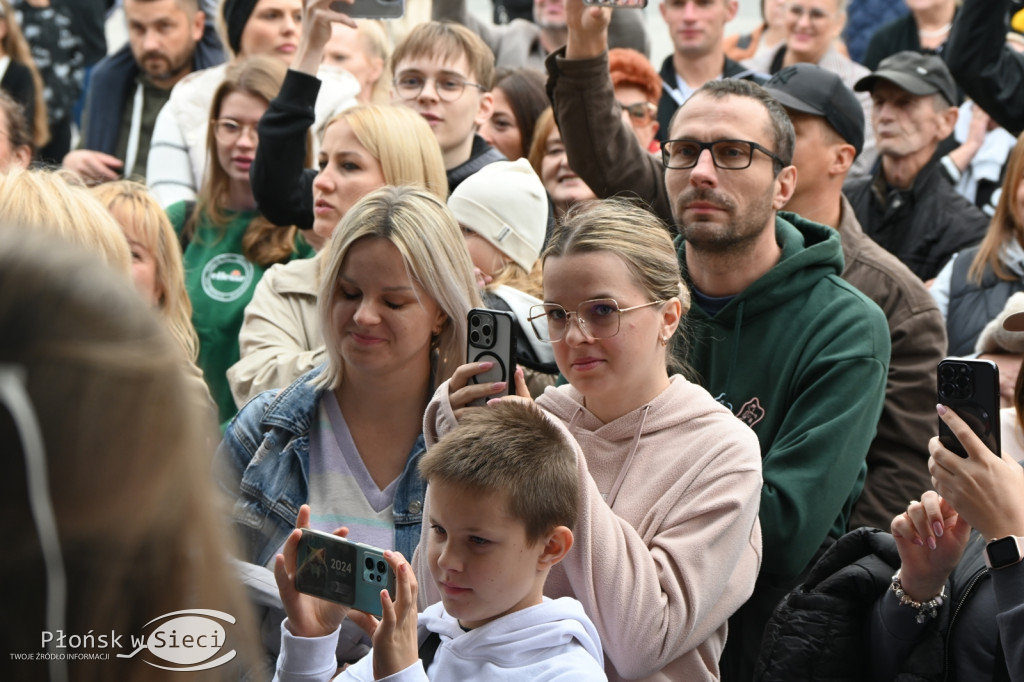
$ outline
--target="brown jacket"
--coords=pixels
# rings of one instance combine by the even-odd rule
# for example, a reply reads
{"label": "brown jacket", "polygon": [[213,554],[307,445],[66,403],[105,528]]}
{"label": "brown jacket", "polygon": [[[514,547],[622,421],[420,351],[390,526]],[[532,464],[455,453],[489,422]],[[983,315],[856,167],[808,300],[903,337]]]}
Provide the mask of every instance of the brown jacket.
{"label": "brown jacket", "polygon": [[885,402],[874,439],[867,455],[868,472],[863,491],[852,512],[849,528],[871,526],[887,530],[894,516],[904,511],[907,504],[932,487],[927,467],[929,439],[937,434],[935,369],[945,355],[947,343],[944,320],[934,301],[918,277],[897,259],[865,235],[847,199],[843,195],[840,233],[845,265],[842,277],[868,296],[883,309],[888,321],[892,347]]}

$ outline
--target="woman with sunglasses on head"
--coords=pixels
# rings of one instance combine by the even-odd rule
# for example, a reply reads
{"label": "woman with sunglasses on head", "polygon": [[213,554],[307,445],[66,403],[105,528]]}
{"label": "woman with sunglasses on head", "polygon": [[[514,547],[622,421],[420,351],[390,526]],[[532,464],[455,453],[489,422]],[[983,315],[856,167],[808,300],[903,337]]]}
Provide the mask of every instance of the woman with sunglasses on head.
{"label": "woman with sunglasses on head", "polygon": [[[544,302],[530,313],[537,334],[551,341],[556,363],[569,384],[547,389],[536,403],[566,425],[579,445],[579,490],[581,509],[574,550],[550,575],[544,591],[548,597],[575,596],[597,625],[606,654],[608,679],[716,680],[728,617],[750,597],[760,563],[760,527],[756,518],[761,492],[760,448],[752,432],[700,387],[687,380],[674,361],[674,347],[685,343],[678,327],[689,306],[689,294],[681,279],[671,240],[663,224],[646,211],[617,199],[577,206],[565,216],[542,255]],[[501,396],[508,390],[504,383],[471,384],[470,378],[490,368],[484,363],[464,364],[435,395],[424,420],[429,442],[453,428],[471,400]],[[521,374],[516,374],[517,399],[528,396]],[[439,597],[424,586],[421,607]],[[416,556],[417,575],[426,576],[423,556]]]}
{"label": "woman with sunglasses on head", "polygon": [[179,202],[168,207],[168,215],[182,243],[187,290],[192,304],[192,321],[199,338],[198,362],[218,408],[221,424],[232,417],[237,411],[226,378],[226,370],[239,359],[238,336],[245,308],[265,270],[273,264],[311,256],[314,252],[293,227],[284,229],[271,224],[258,210],[249,181],[249,170],[258,142],[255,125],[279,89],[286,66],[274,58],[259,55],[233,64],[214,95],[207,132],[208,173],[196,202]]}

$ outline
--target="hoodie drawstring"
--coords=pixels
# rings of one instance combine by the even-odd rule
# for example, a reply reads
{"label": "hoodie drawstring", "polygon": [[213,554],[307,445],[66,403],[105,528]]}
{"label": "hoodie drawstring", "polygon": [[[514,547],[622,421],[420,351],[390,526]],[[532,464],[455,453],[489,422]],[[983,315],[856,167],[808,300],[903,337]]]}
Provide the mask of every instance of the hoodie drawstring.
{"label": "hoodie drawstring", "polygon": [[649,403],[644,406],[640,421],[633,438],[629,454],[621,466],[617,478],[608,494],[606,501],[609,507],[612,507],[626,475],[630,468],[633,459],[638,449],[639,443],[650,407]]}

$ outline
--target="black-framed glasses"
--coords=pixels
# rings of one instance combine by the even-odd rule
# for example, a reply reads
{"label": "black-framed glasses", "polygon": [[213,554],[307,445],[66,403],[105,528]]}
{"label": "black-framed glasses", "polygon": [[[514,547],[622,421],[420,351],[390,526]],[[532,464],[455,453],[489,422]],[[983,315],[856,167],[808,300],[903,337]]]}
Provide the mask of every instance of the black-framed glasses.
{"label": "black-framed glasses", "polygon": [[628,112],[631,118],[635,119],[644,123],[648,123],[657,112],[657,106],[650,102],[643,101],[628,105],[619,102],[622,109]]}
{"label": "black-framed glasses", "polygon": [[446,102],[454,102],[462,96],[467,86],[476,88],[482,91],[486,90],[482,85],[470,82],[460,76],[452,74],[442,75],[435,77],[430,77],[415,73],[402,73],[393,80],[393,86],[397,95],[401,98],[407,100],[413,100],[420,96],[427,82],[432,80],[434,84],[434,89],[439,99]]}
{"label": "black-framed glasses", "polygon": [[568,332],[571,316],[575,316],[579,327],[585,336],[596,339],[609,338],[619,333],[621,314],[635,310],[663,303],[665,300],[658,300],[626,308],[620,308],[614,299],[606,298],[589,300],[581,302],[575,311],[566,311],[560,304],[548,303],[532,306],[530,310],[529,320],[538,338],[547,342],[562,341]]}
{"label": "black-framed glasses", "polygon": [[232,144],[237,141],[245,130],[249,131],[251,138],[254,142],[258,142],[258,137],[257,124],[244,124],[229,118],[222,118],[211,121],[216,139],[223,144]]}
{"label": "black-framed glasses", "polygon": [[734,139],[723,139],[707,142],[684,138],[663,141],[661,145],[663,165],[669,169],[693,169],[697,164],[700,156],[704,150],[709,150],[714,164],[718,169],[739,170],[748,168],[752,163],[753,155],[755,150],[762,152],[772,159],[777,171],[787,165],[774,152],[759,144],[751,141]]}

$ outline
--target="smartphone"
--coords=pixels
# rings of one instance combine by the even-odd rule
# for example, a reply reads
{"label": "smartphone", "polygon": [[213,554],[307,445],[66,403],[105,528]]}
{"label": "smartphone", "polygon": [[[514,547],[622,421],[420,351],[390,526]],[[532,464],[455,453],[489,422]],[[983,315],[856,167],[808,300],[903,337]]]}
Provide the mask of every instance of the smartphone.
{"label": "smartphone", "polygon": [[327,533],[303,528],[297,551],[297,568],[295,578],[295,586],[298,591],[382,617],[380,590],[385,587],[393,599],[395,592],[395,576],[381,549],[352,541]]}
{"label": "smartphone", "polygon": [[491,398],[515,394],[514,380],[516,351],[515,318],[510,312],[476,308],[469,311],[467,319],[468,326],[467,363],[490,361],[494,363],[492,369],[469,378],[469,382],[476,384],[503,381],[509,382],[506,392],[473,401],[470,405],[483,406]]}
{"label": "smartphone", "polygon": [[583,0],[584,6],[595,6],[628,9],[644,9],[647,5],[647,0]]}
{"label": "smartphone", "polygon": [[[1000,432],[1000,404],[998,368],[993,361],[959,358],[947,358],[939,362],[937,372],[938,402],[953,409],[996,456],[1001,454]],[[945,447],[965,459],[969,455],[949,427],[939,418],[939,437]]]}
{"label": "smartphone", "polygon": [[405,5],[405,0],[354,0],[352,4],[345,2],[332,2],[330,6],[332,10],[345,14],[353,18],[380,19],[395,19],[400,18],[404,15]]}

